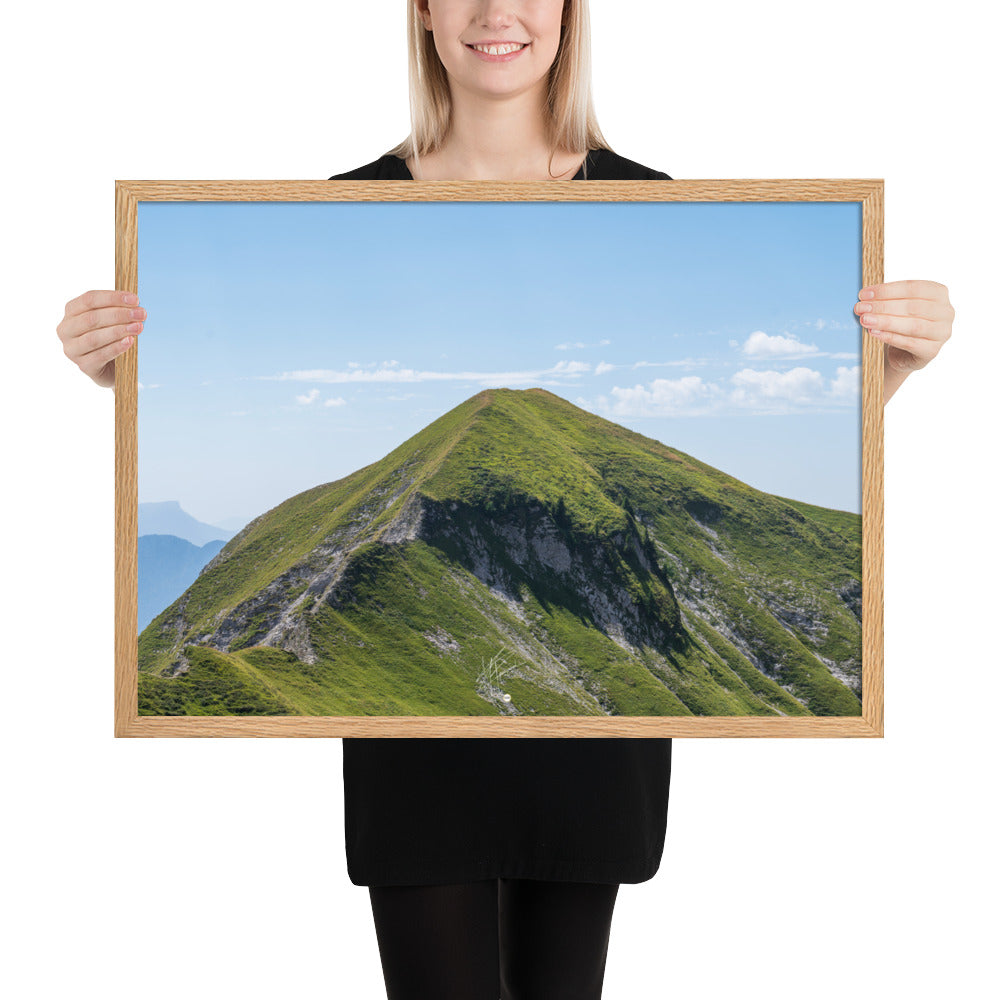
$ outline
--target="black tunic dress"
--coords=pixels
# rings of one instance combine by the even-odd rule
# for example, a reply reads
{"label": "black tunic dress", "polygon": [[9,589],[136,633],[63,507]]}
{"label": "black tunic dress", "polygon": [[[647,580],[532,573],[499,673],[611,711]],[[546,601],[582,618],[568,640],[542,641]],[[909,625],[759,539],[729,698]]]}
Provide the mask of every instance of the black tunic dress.
{"label": "black tunic dress", "polygon": [[[637,883],[650,879],[659,868],[666,832],[672,744],[670,738],[343,738],[343,765],[347,867],[350,879],[356,885],[442,884],[499,877],[606,883]],[[672,179],[667,175],[603,149],[588,153],[586,179],[581,168],[572,180]],[[414,180],[403,158],[388,155],[330,180]]]}

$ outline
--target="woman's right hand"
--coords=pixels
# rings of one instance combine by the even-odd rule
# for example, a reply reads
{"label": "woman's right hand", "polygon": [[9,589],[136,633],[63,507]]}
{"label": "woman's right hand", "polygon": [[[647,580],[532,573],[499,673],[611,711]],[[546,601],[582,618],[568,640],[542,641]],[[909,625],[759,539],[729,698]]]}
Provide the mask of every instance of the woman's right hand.
{"label": "woman's right hand", "polygon": [[138,306],[138,297],[133,293],[118,291],[97,291],[91,290],[66,303],[64,319],[57,326],[56,330],[66,356],[100,387],[114,387],[114,359],[128,349],[142,329],[147,312]]}

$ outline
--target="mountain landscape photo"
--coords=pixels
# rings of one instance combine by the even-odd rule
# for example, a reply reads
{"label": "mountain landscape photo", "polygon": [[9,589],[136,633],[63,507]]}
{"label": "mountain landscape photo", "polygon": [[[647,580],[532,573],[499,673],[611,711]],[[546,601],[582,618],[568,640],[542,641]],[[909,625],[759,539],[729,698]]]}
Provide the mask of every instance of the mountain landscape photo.
{"label": "mountain landscape photo", "polygon": [[482,390],[440,416],[379,460],[338,479],[295,494],[254,519],[222,546],[189,586],[143,629],[139,638],[139,712],[149,715],[458,716],[634,716],[861,715],[861,516],[765,493],[689,455],[597,415],[543,388]]}

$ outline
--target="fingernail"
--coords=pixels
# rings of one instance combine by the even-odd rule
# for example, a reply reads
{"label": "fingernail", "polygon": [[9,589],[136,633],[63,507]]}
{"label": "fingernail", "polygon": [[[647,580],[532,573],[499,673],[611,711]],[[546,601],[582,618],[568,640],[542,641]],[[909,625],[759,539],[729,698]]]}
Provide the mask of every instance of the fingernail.
{"label": "fingernail", "polygon": [[127,349],[131,345],[133,338],[131,337],[125,337],[121,342],[123,348]]}
{"label": "fingernail", "polygon": [[147,315],[145,310],[141,308],[137,309],[131,310],[130,315],[130,319],[139,320],[144,320]]}
{"label": "fingernail", "polygon": [[138,322],[130,323],[126,328],[127,332],[132,333],[138,333],[142,328],[142,323]]}
{"label": "fingernail", "polygon": [[874,289],[870,287],[866,287],[859,292],[859,299],[874,299]]}
{"label": "fingernail", "polygon": [[138,296],[133,293],[125,293],[122,299],[123,303],[129,305],[134,305],[138,304]]}
{"label": "fingernail", "polygon": [[856,307],[856,311],[860,314],[864,314],[871,311],[873,307],[870,303],[861,303]]}
{"label": "fingernail", "polygon": [[861,323],[866,326],[873,327],[876,321],[874,315],[862,315],[860,319]]}

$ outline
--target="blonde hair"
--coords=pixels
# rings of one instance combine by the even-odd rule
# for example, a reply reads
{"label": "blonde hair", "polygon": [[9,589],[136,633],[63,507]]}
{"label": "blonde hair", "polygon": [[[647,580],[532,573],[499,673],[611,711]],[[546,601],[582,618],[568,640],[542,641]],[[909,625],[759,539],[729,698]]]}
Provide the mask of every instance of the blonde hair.
{"label": "blonde hair", "polygon": [[[549,73],[546,128],[552,150],[564,149],[577,155],[596,148],[612,149],[601,133],[594,111],[591,86],[591,32],[588,0],[565,0],[566,21],[562,29],[558,50]],[[435,150],[443,143],[450,126],[452,102],[446,70],[436,50],[432,31],[426,30],[417,12],[414,0],[406,0],[408,9],[407,36],[409,91],[411,131],[409,136],[385,154],[406,159],[412,156],[419,170],[419,156]],[[587,165],[584,160],[583,169],[585,178]]]}

